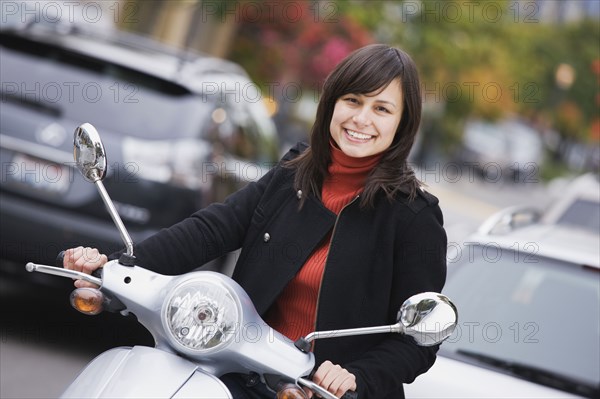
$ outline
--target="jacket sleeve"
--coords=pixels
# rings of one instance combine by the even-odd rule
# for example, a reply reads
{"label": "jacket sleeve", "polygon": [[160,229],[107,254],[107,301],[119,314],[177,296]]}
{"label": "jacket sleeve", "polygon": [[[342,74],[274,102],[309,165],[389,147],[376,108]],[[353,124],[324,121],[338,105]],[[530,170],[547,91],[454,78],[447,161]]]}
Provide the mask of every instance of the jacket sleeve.
{"label": "jacket sleeve", "polygon": [[[446,279],[446,260],[447,238],[444,230],[441,209],[436,205],[428,206],[418,212],[405,230],[398,233],[395,241],[394,256],[395,260],[393,290],[389,307],[389,319],[395,321],[401,304],[409,297],[415,294],[428,291],[441,292]],[[383,398],[391,398],[394,393],[401,392],[403,383],[410,383],[419,375],[427,371],[434,363],[439,346],[427,347],[418,346],[412,338],[390,333],[387,338],[363,354],[361,358],[343,366],[357,377],[357,391],[360,399]]]}
{"label": "jacket sleeve", "polygon": [[[175,275],[185,273],[225,254],[241,247],[254,212],[266,189],[282,166],[280,162],[259,180],[251,183],[227,197],[223,203],[214,203],[198,211],[175,225],[161,230],[152,236],[134,246],[134,254],[136,258],[136,264],[159,273],[170,275]],[[283,162],[297,155],[305,146],[299,144],[288,152],[282,161]],[[109,259],[117,259],[122,251],[110,255]]]}

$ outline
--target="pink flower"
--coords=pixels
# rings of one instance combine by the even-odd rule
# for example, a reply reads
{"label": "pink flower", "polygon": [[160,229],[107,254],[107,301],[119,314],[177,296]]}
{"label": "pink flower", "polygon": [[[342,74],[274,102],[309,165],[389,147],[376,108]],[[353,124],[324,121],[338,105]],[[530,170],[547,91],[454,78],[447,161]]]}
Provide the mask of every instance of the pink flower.
{"label": "pink flower", "polygon": [[312,61],[311,65],[312,69],[319,79],[323,78],[345,57],[352,51],[351,46],[346,40],[339,37],[334,37],[327,41],[318,54]]}

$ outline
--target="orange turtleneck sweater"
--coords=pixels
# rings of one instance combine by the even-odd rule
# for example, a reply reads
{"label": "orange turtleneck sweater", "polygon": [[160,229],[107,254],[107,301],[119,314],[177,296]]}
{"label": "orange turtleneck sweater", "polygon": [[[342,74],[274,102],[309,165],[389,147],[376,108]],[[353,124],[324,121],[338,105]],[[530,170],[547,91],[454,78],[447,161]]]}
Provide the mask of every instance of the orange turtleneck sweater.
{"label": "orange turtleneck sweater", "polygon": [[[281,294],[266,315],[265,321],[273,328],[294,341],[299,338],[315,330],[317,306],[320,288],[331,240],[331,232],[315,250],[298,273]],[[363,158],[354,158],[345,154],[332,143],[331,148],[332,161],[328,169],[329,175],[325,180],[322,189],[322,202],[331,211],[338,215],[344,207],[354,199],[362,190],[368,174],[381,158],[381,153]]]}

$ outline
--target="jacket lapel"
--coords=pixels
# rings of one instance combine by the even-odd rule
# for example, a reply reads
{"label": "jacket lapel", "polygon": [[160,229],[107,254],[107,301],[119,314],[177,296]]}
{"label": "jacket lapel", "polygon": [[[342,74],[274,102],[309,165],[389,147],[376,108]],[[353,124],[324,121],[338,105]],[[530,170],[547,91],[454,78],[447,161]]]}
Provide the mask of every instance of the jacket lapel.
{"label": "jacket lapel", "polygon": [[[294,192],[278,210],[265,210],[267,218],[266,222],[254,240],[250,248],[245,248],[245,253],[236,267],[234,278],[247,292],[254,303],[259,314],[264,314],[288,283],[297,273],[314,250],[332,228],[336,219],[335,214],[325,208],[319,200],[311,197],[305,203],[302,209],[298,210],[298,201]],[[267,278],[270,284],[264,284]]]}

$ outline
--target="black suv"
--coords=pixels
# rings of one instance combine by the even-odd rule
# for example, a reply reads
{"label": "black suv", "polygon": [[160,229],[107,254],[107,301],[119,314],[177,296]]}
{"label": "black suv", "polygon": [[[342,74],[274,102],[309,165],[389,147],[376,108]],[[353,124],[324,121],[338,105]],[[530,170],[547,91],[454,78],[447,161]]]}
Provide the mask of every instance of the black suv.
{"label": "black suv", "polygon": [[77,245],[96,246],[107,254],[122,247],[121,239],[107,213],[94,185],[84,181],[74,167],[72,152],[72,134],[79,124],[90,121],[100,132],[107,152],[109,168],[105,185],[134,241],[138,242],[161,228],[171,225],[211,202],[218,201],[248,182],[259,178],[276,162],[278,151],[276,130],[260,98],[260,92],[239,66],[224,60],[171,49],[146,38],[119,31],[97,32],[82,27],[34,24],[19,29],[0,30],[1,107],[0,112],[0,218],[1,234],[0,257],[5,260],[52,263],[60,250]]}

